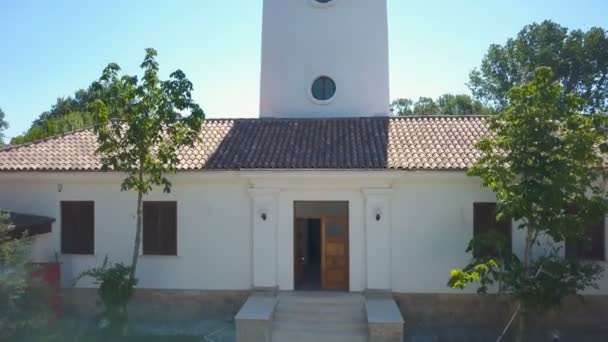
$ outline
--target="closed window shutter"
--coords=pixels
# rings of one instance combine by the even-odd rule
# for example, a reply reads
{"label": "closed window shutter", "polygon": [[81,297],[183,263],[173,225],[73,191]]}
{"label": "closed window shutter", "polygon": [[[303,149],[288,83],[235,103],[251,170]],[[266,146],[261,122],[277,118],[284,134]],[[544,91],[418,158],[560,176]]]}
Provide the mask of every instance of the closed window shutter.
{"label": "closed window shutter", "polygon": [[474,236],[478,236],[481,234],[489,233],[490,231],[494,231],[502,235],[505,239],[510,250],[512,243],[512,228],[510,220],[496,221],[496,203],[474,203],[474,217],[473,221],[474,229]]}
{"label": "closed window shutter", "polygon": [[94,202],[90,201],[63,201],[61,204],[61,249],[63,254],[94,254]]}
{"label": "closed window shutter", "polygon": [[146,255],[177,255],[177,202],[144,202],[143,213],[143,253]]}
{"label": "closed window shutter", "polygon": [[583,241],[572,241],[570,240],[566,241],[565,252],[567,258],[576,258],[580,259],[604,261],[606,259],[605,250],[605,218],[602,217],[601,221],[588,227],[585,232],[585,236]]}

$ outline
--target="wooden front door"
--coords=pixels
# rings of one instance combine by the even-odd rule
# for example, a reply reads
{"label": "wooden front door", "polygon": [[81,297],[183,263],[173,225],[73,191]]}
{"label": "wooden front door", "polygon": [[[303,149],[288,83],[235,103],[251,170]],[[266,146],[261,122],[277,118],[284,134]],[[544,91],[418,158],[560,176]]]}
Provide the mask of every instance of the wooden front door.
{"label": "wooden front door", "polygon": [[304,235],[306,232],[306,227],[308,223],[307,219],[297,218],[294,227],[294,279],[296,288],[301,283],[303,275],[305,262],[305,254],[306,244],[307,240]]}
{"label": "wooden front door", "polygon": [[349,287],[349,256],[348,217],[326,217],[322,219],[322,229],[321,233],[322,237],[321,266],[321,283],[323,290],[339,290],[348,291]]}

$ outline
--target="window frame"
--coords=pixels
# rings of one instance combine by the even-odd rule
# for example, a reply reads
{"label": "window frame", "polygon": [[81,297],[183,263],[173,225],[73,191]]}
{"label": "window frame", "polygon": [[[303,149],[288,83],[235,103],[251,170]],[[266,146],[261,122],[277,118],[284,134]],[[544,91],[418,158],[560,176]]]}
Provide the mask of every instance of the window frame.
{"label": "window frame", "polygon": [[323,8],[327,8],[332,7],[340,0],[330,0],[326,2],[321,2],[318,0],[309,0],[310,5],[314,6],[312,7]]}
{"label": "window frame", "polygon": [[[178,256],[179,245],[178,242],[178,201],[143,201],[142,210],[142,237],[141,252],[142,256],[154,256],[165,257]],[[173,229],[171,239],[173,240],[172,245],[165,250],[163,250],[163,246],[157,240],[154,246],[150,246],[146,247],[146,241],[150,241],[146,237],[146,223],[147,219],[146,212],[147,207],[149,211],[150,206],[154,206],[156,208],[162,207],[169,208],[174,211],[169,218],[172,222]],[[163,228],[156,228],[157,239],[166,239],[166,237],[159,237],[158,235],[163,234]],[[158,221],[156,225],[159,225]]]}
{"label": "window frame", "polygon": [[[60,203],[60,217],[61,221],[60,228],[60,250],[62,255],[79,255],[83,256],[90,255],[95,255],[95,202],[88,200],[62,200]],[[85,234],[81,232],[83,217],[81,215],[83,208],[78,208],[79,216],[76,218],[72,216],[73,212],[69,214],[65,211],[77,209],[67,207],[75,205],[90,205],[90,208],[85,208],[91,210],[90,216],[91,224],[90,232],[86,232],[87,237],[87,243],[79,248],[79,244],[83,241],[66,241],[66,238],[82,240],[82,236],[75,237],[74,227],[70,228],[73,230],[68,232],[66,225],[70,224],[74,224],[78,225],[78,233]],[[74,220],[78,222],[70,222],[70,220]],[[70,217],[69,220],[65,218]]]}
{"label": "window frame", "polygon": [[[321,74],[314,78],[309,85],[307,90],[310,101],[318,105],[329,105],[335,101],[338,94],[338,88],[337,81],[332,77],[325,74]],[[314,91],[315,85],[317,81],[325,78],[332,82],[334,87],[334,91],[332,96],[325,100],[319,99],[315,97]]]}

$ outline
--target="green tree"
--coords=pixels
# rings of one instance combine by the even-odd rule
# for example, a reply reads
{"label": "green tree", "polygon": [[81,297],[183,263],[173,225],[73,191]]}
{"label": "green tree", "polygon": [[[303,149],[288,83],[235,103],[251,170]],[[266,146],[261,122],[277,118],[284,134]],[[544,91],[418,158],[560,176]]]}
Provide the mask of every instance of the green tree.
{"label": "green tree", "polygon": [[14,144],[20,144],[37,140],[64,133],[91,126],[93,122],[92,114],[88,112],[83,112],[75,111],[59,116],[49,117],[39,122],[40,124],[33,125],[25,134],[13,138],[11,142]]}
{"label": "green tree", "polygon": [[136,232],[130,274],[132,280],[135,276],[141,240],[143,197],[156,186],[163,186],[165,193],[171,190],[171,182],[165,177],[167,173],[174,172],[179,161],[178,151],[181,147],[193,145],[199,137],[205,112],[193,100],[191,94],[193,86],[182,71],[178,70],[172,73],[168,81],[161,81],[158,76],[159,66],[155,59],[157,52],[153,49],[147,49],[145,58],[140,67],[145,71],[141,83],[136,76],[119,76],[120,66],[111,63],[105,68],[99,81],[94,84],[94,89],[107,89],[108,93],[105,100],[94,100],[91,110],[96,124],[95,128],[100,146],[98,150],[104,170],[124,171],[127,175],[122,184],[122,191],[133,190],[137,192],[137,212]]}
{"label": "green tree", "polygon": [[8,124],[5,120],[5,115],[4,111],[0,108],[0,145],[1,147],[4,143],[4,131],[7,127],[8,129]]}
{"label": "green tree", "polygon": [[19,136],[13,138],[11,143],[15,144],[19,144],[33,141],[91,126],[92,124],[92,114],[90,111],[90,107],[93,102],[97,100],[103,100],[109,95],[110,85],[105,83],[104,86],[92,85],[85,89],[80,89],[72,96],[58,98],[56,102],[49,111],[43,112],[32,124],[28,131]]}
{"label": "green tree", "polygon": [[413,104],[413,113],[416,115],[435,115],[439,113],[439,108],[433,99],[429,97],[421,97]]}
{"label": "green tree", "polygon": [[438,111],[441,115],[486,115],[492,112],[480,102],[474,100],[471,96],[462,94],[458,95],[444,94],[435,101],[437,105]]}
{"label": "green tree", "polygon": [[476,98],[500,110],[504,109],[508,104],[506,93],[514,86],[520,86],[531,80],[537,67],[546,66],[554,70],[553,80],[558,80],[563,86],[562,92],[575,94],[583,99],[579,109],[587,113],[608,112],[608,35],[605,29],[597,27],[592,28],[585,32],[578,30],[570,30],[550,20],[525,26],[516,37],[510,39],[503,45],[494,44],[490,46],[479,68],[471,71],[469,86]]}
{"label": "green tree", "polygon": [[[566,95],[548,67],[538,68],[530,82],[509,91],[507,95],[509,105],[505,112],[489,118],[492,137],[481,141],[478,146],[483,156],[469,171],[469,175],[480,177],[484,186],[492,189],[497,195],[497,220],[513,220],[525,233],[525,246],[521,260],[496,239],[488,239],[482,236],[472,239],[468,251],[473,252],[473,262],[462,269],[453,269],[448,285],[455,288],[463,288],[470,283],[480,283],[479,292],[487,292],[490,285],[497,284],[501,293],[510,296],[518,306],[518,340],[523,339],[526,320],[533,313],[541,313],[559,305],[564,297],[594,285],[603,269],[598,264],[579,260],[561,258],[558,243],[567,240],[582,240],[587,226],[600,220],[608,207],[608,203],[601,185],[607,179],[599,149],[606,152],[606,137],[603,128],[607,122],[605,115],[582,115],[578,112],[582,100],[574,95]],[[555,242],[543,256],[532,257],[543,253],[538,243],[540,236],[549,237]],[[493,242],[496,253],[481,253],[483,247]]]}
{"label": "green tree", "polygon": [[413,115],[413,104],[414,104],[413,100],[412,100],[408,98],[401,98],[394,100],[390,105],[390,109],[392,114],[398,116],[404,116]]}
{"label": "green tree", "polygon": [[427,97],[421,97],[416,101],[406,98],[401,98],[394,100],[391,104],[391,113],[398,116],[419,115],[482,115],[491,114],[492,110],[486,107],[480,102],[475,100],[468,95],[462,94],[457,95],[449,94],[443,94],[435,100]]}

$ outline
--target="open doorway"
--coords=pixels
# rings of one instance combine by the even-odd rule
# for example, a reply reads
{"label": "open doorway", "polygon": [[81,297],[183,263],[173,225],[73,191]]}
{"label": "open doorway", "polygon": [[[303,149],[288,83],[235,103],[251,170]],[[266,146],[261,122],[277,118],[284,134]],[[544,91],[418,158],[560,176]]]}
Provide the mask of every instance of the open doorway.
{"label": "open doorway", "polygon": [[295,219],[294,224],[294,286],[296,290],[314,291],[319,290],[348,290],[348,271],[349,267],[348,258],[348,202],[326,201],[295,201],[294,206]]}

